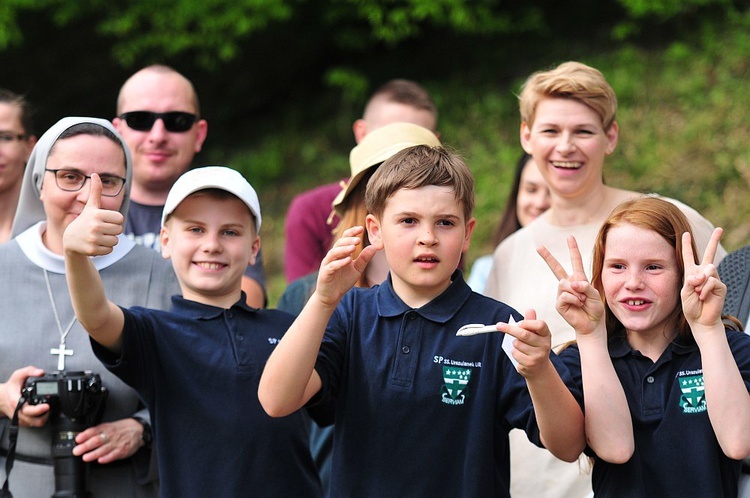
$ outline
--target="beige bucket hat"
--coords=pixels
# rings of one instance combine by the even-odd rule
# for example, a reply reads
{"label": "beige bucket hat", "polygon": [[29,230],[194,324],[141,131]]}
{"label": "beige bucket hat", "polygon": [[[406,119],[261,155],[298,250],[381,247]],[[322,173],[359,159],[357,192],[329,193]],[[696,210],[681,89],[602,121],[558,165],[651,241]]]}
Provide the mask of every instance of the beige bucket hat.
{"label": "beige bucket hat", "polygon": [[400,151],[416,145],[441,146],[441,142],[433,132],[426,128],[410,123],[403,122],[390,124],[376,129],[366,135],[359,144],[350,151],[350,160],[351,176],[333,202],[333,208],[341,217],[342,213],[342,204],[352,189],[357,185],[368,170],[377,166]]}

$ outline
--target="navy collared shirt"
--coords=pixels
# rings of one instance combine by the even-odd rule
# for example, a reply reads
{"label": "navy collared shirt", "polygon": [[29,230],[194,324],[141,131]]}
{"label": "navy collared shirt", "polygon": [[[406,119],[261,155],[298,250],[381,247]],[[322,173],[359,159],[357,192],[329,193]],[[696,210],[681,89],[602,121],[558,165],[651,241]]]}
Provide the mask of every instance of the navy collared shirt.
{"label": "navy collared shirt", "polygon": [[503,333],[491,333],[459,338],[455,333],[461,326],[471,323],[493,324],[523,317],[509,306],[471,291],[458,270],[449,289],[419,310],[410,308],[395,294],[389,278],[384,284],[368,289],[354,288],[345,295],[329,323],[316,365],[322,380],[321,397],[335,399],[336,415],[330,496],[421,496],[480,497],[509,495],[508,431],[512,428],[523,428],[536,444],[541,444],[527,386],[502,349]]}
{"label": "navy collared shirt", "polygon": [[[618,465],[596,459],[593,469],[593,489],[597,496],[636,497],[683,497],[687,496],[736,497],[741,461],[730,459],[722,452],[709,419],[703,387],[703,375],[700,351],[696,344],[687,344],[677,339],[671,343],[656,362],[632,349],[624,336],[616,336],[609,340],[609,353],[627,398],[633,422],[635,445],[635,453],[627,463]],[[740,332],[727,332],[727,339],[746,385],[750,392],[750,337]],[[581,387],[580,354],[575,344],[560,354],[579,386]],[[586,453],[595,456],[590,449]]]}
{"label": "navy collared shirt", "polygon": [[308,422],[302,411],[280,419],[268,417],[260,405],[257,395],[259,380],[267,358],[293,321],[293,316],[277,310],[260,310],[246,306],[244,292],[241,299],[229,309],[213,307],[174,296],[172,313],[141,308],[124,309],[125,321],[121,356],[114,355],[92,341],[95,352],[106,367],[138,391],[150,411],[158,457],[161,497],[236,497],[321,496],[320,486],[308,446]]}

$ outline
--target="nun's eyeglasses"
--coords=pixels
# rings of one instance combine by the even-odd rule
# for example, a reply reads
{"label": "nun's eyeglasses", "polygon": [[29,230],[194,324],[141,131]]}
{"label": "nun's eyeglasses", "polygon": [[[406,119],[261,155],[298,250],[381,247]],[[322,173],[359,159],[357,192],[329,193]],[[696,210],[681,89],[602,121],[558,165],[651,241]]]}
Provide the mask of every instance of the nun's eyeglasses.
{"label": "nun's eyeglasses", "polygon": [[[46,172],[50,172],[54,174],[56,183],[61,190],[69,192],[75,192],[81,190],[85,183],[91,176],[86,175],[78,171],[66,169],[45,169]],[[118,176],[106,174],[101,174],[100,177],[102,185],[102,196],[113,197],[117,196],[122,190],[127,179]]]}
{"label": "nun's eyeglasses", "polygon": [[129,128],[138,131],[150,131],[157,119],[162,119],[165,128],[171,132],[185,132],[191,129],[192,127],[199,119],[197,115],[186,112],[176,111],[161,113],[157,113],[149,111],[134,111],[121,114],[119,117],[124,120]]}

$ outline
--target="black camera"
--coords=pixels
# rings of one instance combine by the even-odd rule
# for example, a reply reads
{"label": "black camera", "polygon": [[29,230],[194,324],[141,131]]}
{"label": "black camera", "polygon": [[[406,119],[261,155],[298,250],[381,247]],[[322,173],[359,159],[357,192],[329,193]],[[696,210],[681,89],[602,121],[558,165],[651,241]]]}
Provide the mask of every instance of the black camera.
{"label": "black camera", "polygon": [[52,433],[51,454],[54,467],[55,491],[53,498],[84,498],[88,495],[86,490],[87,468],[81,457],[74,456],[71,451],[76,445],[75,438],[78,433],[99,422],[104,408],[104,402],[108,394],[98,374],[88,371],[68,372],[62,371],[38,377],[28,377],[22,394],[28,399],[28,403],[34,405],[45,403],[50,404],[50,409],[48,423]]}

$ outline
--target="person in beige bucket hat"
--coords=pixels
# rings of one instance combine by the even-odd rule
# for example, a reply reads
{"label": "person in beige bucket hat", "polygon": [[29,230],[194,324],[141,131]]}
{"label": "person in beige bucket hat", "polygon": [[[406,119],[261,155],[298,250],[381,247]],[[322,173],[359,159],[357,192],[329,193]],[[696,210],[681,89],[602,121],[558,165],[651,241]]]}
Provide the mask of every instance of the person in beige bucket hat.
{"label": "person in beige bucket hat", "polygon": [[[315,272],[334,241],[333,231],[339,220],[338,216],[330,216],[333,200],[341,190],[340,178],[335,181],[316,186],[300,193],[293,198],[288,206],[284,221],[284,273],[287,284],[310,273]],[[412,123],[433,131],[440,138],[437,126],[438,120],[438,110],[428,90],[415,81],[403,79],[392,79],[377,87],[368,99],[361,117],[353,122],[352,131],[355,144],[359,144],[368,134],[384,126],[395,123]],[[347,176],[344,172],[341,177]]]}
{"label": "person in beige bucket hat", "polygon": [[351,172],[351,176],[333,202],[333,207],[339,215],[343,215],[343,205],[350,192],[359,184],[371,168],[376,167],[399,151],[415,145],[424,145],[437,146],[441,145],[437,136],[429,130],[417,125],[403,122],[387,125],[370,133],[356,146],[351,150],[349,158]]}

